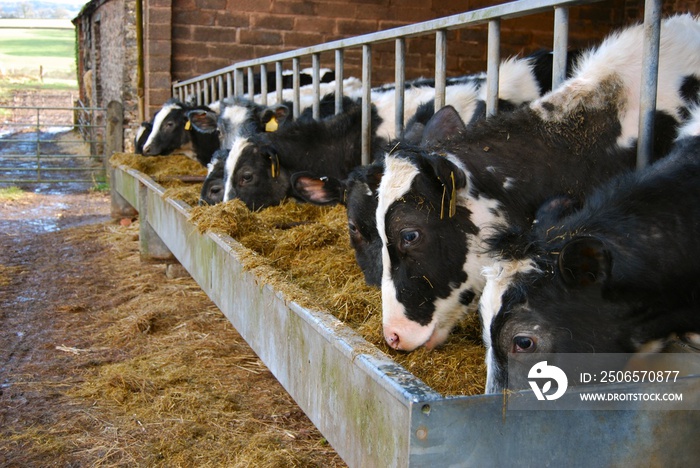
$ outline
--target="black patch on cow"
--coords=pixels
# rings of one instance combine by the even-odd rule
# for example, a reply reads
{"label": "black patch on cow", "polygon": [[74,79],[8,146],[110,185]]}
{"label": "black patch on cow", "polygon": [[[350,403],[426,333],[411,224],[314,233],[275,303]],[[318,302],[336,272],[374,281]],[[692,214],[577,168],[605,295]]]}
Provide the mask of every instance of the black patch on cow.
{"label": "black patch on cow", "polygon": [[472,302],[476,296],[476,293],[472,290],[465,290],[460,293],[459,300],[460,303],[465,306],[469,306]]}

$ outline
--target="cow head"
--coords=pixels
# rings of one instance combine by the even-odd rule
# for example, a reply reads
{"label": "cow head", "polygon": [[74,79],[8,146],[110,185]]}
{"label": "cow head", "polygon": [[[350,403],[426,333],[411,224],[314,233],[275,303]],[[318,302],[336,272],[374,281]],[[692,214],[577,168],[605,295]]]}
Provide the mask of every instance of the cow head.
{"label": "cow head", "polygon": [[224,149],[220,149],[215,152],[210,163],[208,165],[208,172],[201,190],[199,204],[202,205],[213,205],[222,202],[224,197],[224,175],[226,159],[228,155],[228,151]]}
{"label": "cow head", "polygon": [[290,190],[290,174],[280,163],[280,159],[276,149],[261,135],[253,135],[247,138],[240,138],[235,141],[227,160],[225,167],[224,184],[224,200],[241,199],[250,210],[257,210],[265,207],[278,205],[287,195]]}
{"label": "cow head", "polygon": [[529,258],[499,262],[493,267],[486,270],[487,282],[480,303],[481,314],[490,317],[490,327],[484,331],[484,340],[487,346],[487,394],[501,391],[507,387],[507,365],[509,356],[525,353],[574,353],[593,352],[600,353],[635,352],[642,343],[635,343],[624,335],[633,336],[636,325],[632,317],[645,308],[641,301],[630,298],[612,298],[608,290],[613,260],[610,251],[604,243],[595,237],[584,236],[567,240],[554,248],[532,252]]}
{"label": "cow head", "polygon": [[170,99],[163,106],[154,116],[152,126],[152,131],[143,146],[143,154],[148,156],[161,155],[168,155],[181,148],[190,142],[190,137],[185,127],[190,125],[186,115],[186,105],[175,99]]}

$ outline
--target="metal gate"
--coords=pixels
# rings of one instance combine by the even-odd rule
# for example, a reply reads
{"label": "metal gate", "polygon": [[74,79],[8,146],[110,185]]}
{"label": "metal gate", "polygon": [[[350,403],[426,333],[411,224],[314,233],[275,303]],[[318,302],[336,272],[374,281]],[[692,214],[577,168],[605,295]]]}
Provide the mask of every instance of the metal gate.
{"label": "metal gate", "polygon": [[84,107],[79,100],[74,107],[0,106],[0,180],[0,186],[37,184],[42,183],[60,184],[66,183],[95,185],[105,181],[105,108]]}

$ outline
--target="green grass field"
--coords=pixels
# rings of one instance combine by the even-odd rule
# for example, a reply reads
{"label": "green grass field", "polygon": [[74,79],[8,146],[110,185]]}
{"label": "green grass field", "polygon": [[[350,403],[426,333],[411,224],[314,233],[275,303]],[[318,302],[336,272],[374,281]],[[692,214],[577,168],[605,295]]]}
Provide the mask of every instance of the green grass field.
{"label": "green grass field", "polygon": [[30,88],[34,87],[49,89],[77,89],[77,82],[75,68],[75,29],[52,29],[6,28],[0,27],[0,87],[7,89]]}

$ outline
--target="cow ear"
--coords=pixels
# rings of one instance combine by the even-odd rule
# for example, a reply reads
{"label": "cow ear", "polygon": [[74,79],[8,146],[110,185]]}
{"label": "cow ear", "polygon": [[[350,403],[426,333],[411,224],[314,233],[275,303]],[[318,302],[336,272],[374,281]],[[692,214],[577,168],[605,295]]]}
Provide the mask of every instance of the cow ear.
{"label": "cow ear", "polygon": [[561,250],[558,261],[558,269],[565,283],[571,287],[584,287],[596,284],[604,284],[609,277],[612,265],[611,256],[602,241],[594,237],[579,237],[568,242]]}
{"label": "cow ear", "polygon": [[445,141],[451,137],[464,131],[466,127],[464,123],[455,108],[449,105],[442,108],[432,116],[425,126],[421,142],[421,146],[428,147],[437,143]]}
{"label": "cow ear", "polygon": [[271,132],[276,131],[281,124],[286,121],[289,114],[289,108],[283,105],[279,105],[275,106],[269,107],[262,111],[261,118],[261,122],[264,126],[266,132]]}
{"label": "cow ear", "polygon": [[297,172],[292,175],[291,180],[291,185],[295,193],[302,199],[310,203],[318,205],[345,204],[346,186],[344,181],[331,177],[315,177],[307,172]]}
{"label": "cow ear", "polygon": [[560,196],[554,196],[543,203],[537,210],[533,224],[541,224],[548,227],[559,221],[565,217],[574,213],[581,208],[581,204],[579,200],[573,197],[566,195],[562,195]]}
{"label": "cow ear", "polygon": [[212,111],[209,111],[201,109],[196,109],[188,112],[187,117],[193,127],[200,132],[210,134],[216,132],[218,129],[218,115]]}
{"label": "cow ear", "polygon": [[452,218],[456,213],[457,192],[466,187],[467,181],[465,174],[460,168],[447,158],[443,156],[435,154],[426,155],[426,159],[432,168],[435,176],[442,186],[442,194],[440,215],[441,219],[447,217]]}
{"label": "cow ear", "polygon": [[382,179],[384,170],[383,165],[372,164],[366,166],[365,181],[372,192],[376,194]]}

